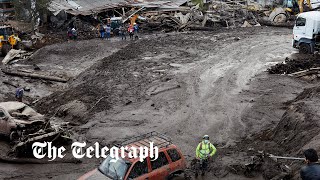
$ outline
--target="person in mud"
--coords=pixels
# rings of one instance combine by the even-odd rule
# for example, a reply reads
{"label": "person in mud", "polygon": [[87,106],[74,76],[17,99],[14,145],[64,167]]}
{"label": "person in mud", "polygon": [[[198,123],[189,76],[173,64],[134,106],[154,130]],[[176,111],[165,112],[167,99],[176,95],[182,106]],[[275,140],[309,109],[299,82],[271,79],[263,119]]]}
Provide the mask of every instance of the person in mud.
{"label": "person in mud", "polygon": [[201,170],[201,175],[203,176],[208,167],[209,163],[209,159],[216,153],[216,149],[214,145],[209,141],[209,136],[204,134],[203,139],[198,145],[196,149],[196,159],[197,159],[199,163],[199,167],[195,169],[197,170],[196,171],[195,176],[198,176],[198,171]]}
{"label": "person in mud", "polygon": [[107,24],[106,29],[105,27],[106,34],[106,38],[107,40],[110,39],[111,35],[111,28],[110,24]]}
{"label": "person in mud", "polygon": [[103,25],[104,24],[100,24],[99,26],[100,38],[103,39],[104,39],[105,35],[105,29]]}
{"label": "person in mud", "polygon": [[133,25],[134,31],[134,37],[136,41],[139,37],[138,36],[139,28],[138,24],[134,23],[134,27]]}
{"label": "person in mud", "polygon": [[302,168],[300,171],[300,175],[302,179],[303,180],[320,180],[320,165],[318,162],[318,157],[317,152],[313,149],[308,149],[304,151],[305,161],[307,165],[303,167]]}
{"label": "person in mud", "polygon": [[71,32],[72,30],[72,39],[75,40],[77,39],[77,32],[75,28],[72,28]]}
{"label": "person in mud", "polygon": [[119,33],[121,37],[122,40],[126,40],[126,34],[125,30],[126,32],[124,25],[121,25],[119,28]]}
{"label": "person in mud", "polygon": [[72,32],[71,28],[68,28],[67,34],[69,39],[71,40],[72,38]]}
{"label": "person in mud", "polygon": [[134,27],[130,24],[128,28],[128,32],[130,37],[130,40],[133,40],[134,31]]}
{"label": "person in mud", "polygon": [[24,93],[24,88],[17,88],[15,94],[16,100],[20,102],[22,102]]}

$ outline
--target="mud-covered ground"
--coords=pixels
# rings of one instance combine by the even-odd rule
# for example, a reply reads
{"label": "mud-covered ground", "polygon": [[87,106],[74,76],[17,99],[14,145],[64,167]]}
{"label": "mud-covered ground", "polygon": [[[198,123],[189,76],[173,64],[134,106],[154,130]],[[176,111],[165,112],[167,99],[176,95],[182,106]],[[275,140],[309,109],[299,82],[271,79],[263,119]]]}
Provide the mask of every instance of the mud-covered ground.
{"label": "mud-covered ground", "polygon": [[[24,65],[41,65],[43,70],[54,71],[58,70],[66,76],[72,78],[68,84],[49,83],[36,80],[23,80],[15,77],[13,81],[23,85],[27,81],[32,88],[29,95],[31,100],[43,98],[34,107],[41,113],[52,115],[73,123],[77,136],[90,143],[98,141],[104,146],[131,136],[153,131],[167,134],[181,148],[189,162],[193,159],[196,145],[204,134],[210,135],[211,141],[218,149],[211,172],[201,179],[248,179],[242,171],[235,168],[251,162],[252,150],[256,153],[261,150],[278,155],[301,155],[302,145],[293,146],[290,142],[284,144],[281,138],[286,138],[290,132],[278,132],[288,126],[283,125],[290,109],[301,107],[292,102],[306,88],[316,86],[309,82],[282,75],[271,75],[266,72],[269,67],[282,61],[295,52],[291,46],[292,33],[290,29],[284,28],[257,27],[231,30],[222,29],[215,32],[192,32],[148,35],[135,42],[114,40],[112,42],[99,40],[80,41],[48,46],[40,50]],[[97,166],[100,160],[84,159],[82,164],[19,165],[0,163],[0,179],[12,179],[16,178],[33,179],[74,179]],[[254,179],[272,178],[282,171],[266,173],[262,168],[257,173],[250,176]],[[0,86],[0,100],[7,100],[13,97],[9,93],[15,89],[7,86]],[[293,137],[294,143],[310,143]],[[0,74],[4,79],[13,78]],[[271,132],[274,136],[269,136],[265,132]],[[296,169],[302,164],[295,164]],[[313,106],[315,112],[317,107]]]}

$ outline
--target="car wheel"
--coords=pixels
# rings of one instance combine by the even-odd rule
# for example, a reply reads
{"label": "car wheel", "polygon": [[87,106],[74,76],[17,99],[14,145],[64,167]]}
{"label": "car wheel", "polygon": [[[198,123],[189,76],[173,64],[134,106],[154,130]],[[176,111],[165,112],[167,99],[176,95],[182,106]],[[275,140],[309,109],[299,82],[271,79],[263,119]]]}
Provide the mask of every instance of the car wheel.
{"label": "car wheel", "polygon": [[2,47],[1,52],[3,56],[6,56],[9,51],[11,50],[11,46],[8,44],[4,44]]}
{"label": "car wheel", "polygon": [[17,131],[12,131],[10,134],[9,139],[10,137],[10,142],[14,142],[19,140],[19,133],[18,135]]}
{"label": "car wheel", "polygon": [[309,44],[303,43],[299,45],[299,53],[302,54],[311,54],[311,48]]}

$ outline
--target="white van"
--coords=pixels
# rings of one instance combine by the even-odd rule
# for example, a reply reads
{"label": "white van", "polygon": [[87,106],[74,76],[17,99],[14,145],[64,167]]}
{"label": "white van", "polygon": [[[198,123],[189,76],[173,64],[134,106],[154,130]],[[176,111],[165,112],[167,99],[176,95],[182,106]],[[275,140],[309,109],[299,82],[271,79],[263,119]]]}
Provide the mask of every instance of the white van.
{"label": "white van", "polygon": [[295,25],[293,29],[293,47],[299,49],[299,53],[306,54],[311,54],[320,49],[320,11],[309,11],[311,12],[307,12],[299,14],[296,20]]}

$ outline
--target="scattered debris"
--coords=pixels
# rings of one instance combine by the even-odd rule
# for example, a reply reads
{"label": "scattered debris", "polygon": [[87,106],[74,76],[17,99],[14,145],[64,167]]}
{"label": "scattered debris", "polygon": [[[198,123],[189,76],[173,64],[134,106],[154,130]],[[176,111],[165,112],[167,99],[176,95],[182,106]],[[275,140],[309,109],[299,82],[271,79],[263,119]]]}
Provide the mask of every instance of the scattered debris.
{"label": "scattered debris", "polygon": [[320,62],[317,55],[313,56],[306,56],[306,57],[302,59],[296,58],[294,59],[286,58],[285,62],[277,64],[276,65],[269,68],[268,71],[271,74],[287,74],[290,76],[299,78],[303,78],[307,80],[311,80],[315,79],[320,76]]}
{"label": "scattered debris", "polygon": [[32,52],[28,52],[20,49],[19,50],[13,49],[11,49],[7,54],[3,60],[2,61],[3,64],[5,65],[9,63],[16,58],[23,59],[25,59],[31,56],[32,54]]}

